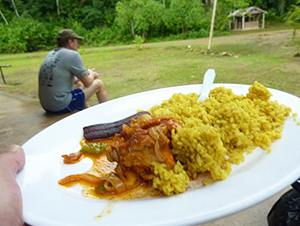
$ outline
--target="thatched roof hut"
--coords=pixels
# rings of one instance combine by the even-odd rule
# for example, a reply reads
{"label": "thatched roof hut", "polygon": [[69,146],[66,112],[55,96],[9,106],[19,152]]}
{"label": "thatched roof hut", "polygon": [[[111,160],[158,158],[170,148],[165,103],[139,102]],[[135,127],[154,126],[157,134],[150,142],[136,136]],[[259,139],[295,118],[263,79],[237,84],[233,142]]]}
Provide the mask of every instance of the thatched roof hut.
{"label": "thatched roof hut", "polygon": [[236,10],[229,15],[228,17],[232,17],[233,19],[231,23],[230,21],[229,28],[231,30],[244,30],[259,29],[263,29],[265,26],[265,15],[267,12],[257,7],[253,6],[246,9],[240,9]]}

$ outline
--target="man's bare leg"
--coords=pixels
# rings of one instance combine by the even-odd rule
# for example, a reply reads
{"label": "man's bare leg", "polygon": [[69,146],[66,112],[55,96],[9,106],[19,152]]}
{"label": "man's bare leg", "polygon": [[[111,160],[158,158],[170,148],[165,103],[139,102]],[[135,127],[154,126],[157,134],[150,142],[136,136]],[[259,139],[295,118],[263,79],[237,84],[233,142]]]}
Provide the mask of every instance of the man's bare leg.
{"label": "man's bare leg", "polygon": [[102,81],[100,79],[96,79],[89,87],[83,87],[82,89],[85,94],[85,99],[86,103],[95,93],[97,97],[99,103],[102,103],[109,100],[109,98],[104,85]]}
{"label": "man's bare leg", "polygon": [[100,90],[96,93],[97,97],[99,103],[101,103],[105,102],[109,100],[109,97],[107,93],[104,85],[102,81],[100,80],[101,81]]}

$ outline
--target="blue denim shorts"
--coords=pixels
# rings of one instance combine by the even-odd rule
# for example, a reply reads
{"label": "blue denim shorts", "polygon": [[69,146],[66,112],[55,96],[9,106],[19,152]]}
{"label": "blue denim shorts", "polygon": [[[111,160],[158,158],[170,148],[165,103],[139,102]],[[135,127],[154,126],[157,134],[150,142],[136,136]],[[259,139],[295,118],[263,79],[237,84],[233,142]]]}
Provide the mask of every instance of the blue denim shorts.
{"label": "blue denim shorts", "polygon": [[72,99],[70,103],[66,108],[59,111],[54,111],[56,112],[50,111],[46,111],[48,112],[58,114],[68,113],[77,110],[83,110],[85,107],[85,95],[83,91],[79,88],[77,89],[76,89],[71,92],[72,94]]}

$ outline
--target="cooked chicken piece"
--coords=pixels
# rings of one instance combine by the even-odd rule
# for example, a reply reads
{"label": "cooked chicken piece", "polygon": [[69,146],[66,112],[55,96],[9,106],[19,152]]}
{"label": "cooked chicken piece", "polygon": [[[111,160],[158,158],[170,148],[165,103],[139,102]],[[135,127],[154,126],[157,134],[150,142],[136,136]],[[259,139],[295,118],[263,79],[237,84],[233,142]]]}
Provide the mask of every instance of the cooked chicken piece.
{"label": "cooked chicken piece", "polygon": [[153,161],[166,164],[169,169],[171,169],[175,166],[175,162],[171,150],[170,144],[171,130],[177,128],[181,124],[171,117],[164,117],[152,118],[148,114],[147,116],[140,117],[136,120],[132,120],[131,126],[123,125],[123,129],[121,135],[116,135],[114,144],[108,147],[107,157],[109,161],[113,161],[117,162],[119,167],[126,169],[129,169],[141,176],[145,180],[151,180],[153,177],[153,168],[151,164]]}

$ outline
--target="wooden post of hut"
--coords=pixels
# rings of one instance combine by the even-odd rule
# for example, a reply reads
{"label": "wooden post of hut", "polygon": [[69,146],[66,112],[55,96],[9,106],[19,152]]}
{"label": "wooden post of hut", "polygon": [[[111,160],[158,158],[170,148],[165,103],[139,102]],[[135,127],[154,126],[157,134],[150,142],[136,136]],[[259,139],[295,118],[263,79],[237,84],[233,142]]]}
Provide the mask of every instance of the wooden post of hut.
{"label": "wooden post of hut", "polygon": [[245,17],[246,16],[242,15],[242,30],[246,29],[245,28]]}

